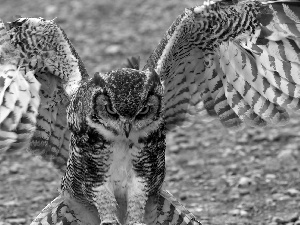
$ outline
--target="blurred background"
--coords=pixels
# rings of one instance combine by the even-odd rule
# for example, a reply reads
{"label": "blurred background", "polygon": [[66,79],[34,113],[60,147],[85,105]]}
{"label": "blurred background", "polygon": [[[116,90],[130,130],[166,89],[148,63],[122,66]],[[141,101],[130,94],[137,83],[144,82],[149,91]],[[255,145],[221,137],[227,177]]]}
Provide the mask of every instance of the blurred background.
{"label": "blurred background", "polygon": [[[297,115],[292,115],[291,121],[285,127],[260,129],[248,128],[234,133],[226,129],[217,121],[206,123],[202,122],[200,118],[196,118],[193,126],[186,128],[179,128],[168,135],[167,144],[167,175],[165,183],[165,187],[181,201],[190,211],[196,215],[203,224],[228,224],[232,225],[243,224],[260,225],[267,224],[300,224],[299,214],[300,210],[300,143],[300,123]],[[62,27],[85,64],[90,75],[96,72],[104,72],[121,67],[128,56],[141,56],[142,66],[165,32],[177,16],[183,12],[184,8],[199,5],[202,1],[190,0],[186,1],[176,0],[153,1],[149,0],[59,0],[47,1],[43,0],[0,0],[0,17],[5,21],[13,21],[15,16],[30,17],[42,17],[46,19],[54,19]],[[47,204],[57,196],[60,183],[60,176],[50,163],[44,162],[24,151],[17,152],[0,152],[0,225],[21,224],[29,224]]]}

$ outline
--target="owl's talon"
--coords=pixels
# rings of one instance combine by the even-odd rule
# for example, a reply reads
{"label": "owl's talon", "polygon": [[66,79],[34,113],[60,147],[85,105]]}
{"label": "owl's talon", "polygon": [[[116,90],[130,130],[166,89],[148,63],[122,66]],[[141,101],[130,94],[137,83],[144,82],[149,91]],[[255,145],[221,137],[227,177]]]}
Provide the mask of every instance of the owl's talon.
{"label": "owl's talon", "polygon": [[144,223],[128,223],[128,225],[147,225]]}
{"label": "owl's talon", "polygon": [[100,225],[120,225],[118,221],[116,220],[105,220],[101,221]]}

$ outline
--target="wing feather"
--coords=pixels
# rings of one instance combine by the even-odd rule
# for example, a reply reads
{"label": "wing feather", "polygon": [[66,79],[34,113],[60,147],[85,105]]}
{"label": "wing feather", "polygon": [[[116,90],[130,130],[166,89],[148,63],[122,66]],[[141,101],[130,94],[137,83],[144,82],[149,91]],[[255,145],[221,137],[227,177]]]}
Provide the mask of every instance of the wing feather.
{"label": "wing feather", "polygon": [[202,101],[208,116],[217,114],[224,127],[239,128],[245,123],[254,126],[265,126],[269,124],[285,124],[289,117],[286,108],[299,111],[300,83],[300,3],[296,1],[281,1],[275,2],[245,1],[234,3],[234,1],[221,1],[216,3],[209,2],[201,6],[188,9],[175,20],[155,51],[151,55],[144,69],[153,67],[160,76],[165,88],[166,105],[165,110],[167,127],[171,129],[175,126],[184,124],[204,108],[197,107]]}
{"label": "wing feather", "polygon": [[232,84],[228,83],[227,80],[224,80],[225,84],[224,86],[225,90],[225,94],[228,102],[233,111],[237,114],[240,119],[241,120],[239,126],[243,127],[242,126],[241,124],[243,120],[244,121],[249,124],[255,126],[264,126],[266,125],[266,121],[262,119],[259,115],[255,113],[253,109],[245,100],[235,89]]}
{"label": "wing feather", "polygon": [[243,125],[242,120],[242,118],[239,118],[239,117],[231,107],[228,102],[226,97],[224,88],[222,88],[215,98],[214,105],[214,109],[219,117],[221,123],[226,127],[235,127],[235,128],[244,126]]}
{"label": "wing feather", "polygon": [[11,46],[9,36],[3,22],[0,21],[0,77],[0,151],[17,148],[18,146],[23,145],[24,147],[24,140],[27,139],[27,144],[35,128],[34,124],[36,120],[37,110],[31,107],[39,105],[40,101],[38,93],[40,85],[34,76],[32,72],[22,73],[19,67],[19,62],[16,58],[17,53],[16,49]]}
{"label": "wing feather", "polygon": [[48,160],[52,160],[57,167],[65,167],[68,152],[70,137],[70,132],[68,128],[66,112],[68,106],[72,95],[78,88],[82,79],[87,79],[88,75],[79,57],[62,29],[55,24],[54,21],[48,21],[41,18],[20,18],[15,21],[7,25],[8,31],[2,21],[0,25],[0,52],[1,56],[0,60],[0,150],[9,150],[26,148]]}

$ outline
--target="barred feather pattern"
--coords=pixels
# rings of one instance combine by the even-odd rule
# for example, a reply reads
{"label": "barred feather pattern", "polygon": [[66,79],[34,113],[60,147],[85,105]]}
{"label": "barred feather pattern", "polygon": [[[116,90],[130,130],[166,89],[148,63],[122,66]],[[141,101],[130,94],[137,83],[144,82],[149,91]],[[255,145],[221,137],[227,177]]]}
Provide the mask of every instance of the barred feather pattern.
{"label": "barred feather pattern", "polygon": [[265,126],[269,124],[282,125],[290,118],[285,109],[290,109],[297,112],[300,108],[299,99],[300,59],[300,3],[296,1],[263,2],[257,1],[243,1],[236,3],[232,1],[222,1],[214,3],[209,1],[204,5],[188,9],[173,23],[160,43],[148,60],[145,68],[154,68],[163,81],[165,89],[165,117],[168,129],[187,123],[195,114],[204,113],[212,116],[217,115],[224,126],[230,128],[240,128],[247,124],[254,126]]}
{"label": "barred feather pattern", "polygon": [[35,130],[36,117],[38,113],[38,107],[40,103],[39,91],[40,85],[31,70],[24,74],[20,69],[20,60],[17,56],[19,52],[11,45],[9,36],[3,22],[0,21],[0,68],[0,136],[0,151],[10,150],[28,147],[28,141],[32,136]]}
{"label": "barred feather pattern", "polygon": [[[14,66],[19,78],[18,80],[14,78],[10,84],[4,87],[5,97],[0,100],[5,103],[9,98],[8,93],[17,98],[25,98],[22,101],[15,99],[17,106],[28,110],[32,114],[21,119],[17,116],[16,124],[21,123],[17,129],[10,125],[11,132],[14,136],[9,136],[5,131],[4,123],[2,118],[0,140],[4,142],[7,149],[12,149],[28,147],[28,143],[31,139],[29,146],[29,150],[34,153],[43,157],[44,159],[53,161],[54,165],[60,169],[65,170],[69,150],[70,134],[67,124],[66,110],[69,104],[69,99],[79,86],[82,79],[87,79],[88,75],[81,61],[72,45],[61,28],[51,21],[40,18],[20,18],[15,21],[7,24],[8,32],[2,24],[2,32],[6,42],[1,42],[2,53],[6,43],[14,53],[15,65],[9,60],[9,66]],[[35,91],[28,99],[37,99],[28,104],[24,94],[20,91],[17,91],[16,85],[36,86]],[[9,109],[7,116],[1,108],[1,116],[8,120],[8,125],[14,114],[23,113],[15,108],[9,107],[3,104],[3,106]],[[5,83],[9,82],[9,76],[3,76]],[[23,88],[25,91],[29,89],[25,86]],[[25,77],[27,84],[23,81]],[[21,106],[18,102],[22,102]]]}
{"label": "barred feather pattern", "polygon": [[[72,199],[70,199],[70,195],[65,192],[56,197],[49,205],[48,204],[30,225],[55,225],[53,224],[68,225],[70,224],[75,225],[99,225],[101,221],[99,220],[96,209],[91,206],[86,210],[84,210],[85,215],[83,217],[81,210],[86,208],[86,206]],[[158,204],[159,212],[154,216],[158,218],[157,224],[196,225],[201,225],[201,223],[197,220],[193,214],[192,214],[173,197],[168,191],[162,190],[159,196],[158,200]],[[146,225],[152,225],[151,223]],[[152,218],[147,218],[150,220]]]}

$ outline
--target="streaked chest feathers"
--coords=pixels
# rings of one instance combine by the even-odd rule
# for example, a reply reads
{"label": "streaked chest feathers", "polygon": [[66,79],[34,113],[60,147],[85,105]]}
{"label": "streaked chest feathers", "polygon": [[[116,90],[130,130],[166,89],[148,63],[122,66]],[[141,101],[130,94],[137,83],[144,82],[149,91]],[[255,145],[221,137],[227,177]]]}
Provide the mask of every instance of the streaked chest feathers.
{"label": "streaked chest feathers", "polygon": [[133,165],[132,160],[137,154],[139,150],[132,142],[128,140],[122,141],[113,143],[110,150],[111,151],[110,158],[110,167],[107,175],[108,177],[106,183],[108,189],[115,195],[116,199],[121,198],[126,196],[126,192],[128,185],[132,184],[135,180],[134,178],[136,177],[135,172],[133,169]]}
{"label": "streaked chest feathers", "polygon": [[104,185],[112,195],[116,198],[118,205],[126,207],[128,200],[128,191],[132,192],[139,191],[138,189],[140,188],[144,189],[141,178],[137,177],[137,173],[134,169],[133,161],[137,161],[139,152],[142,150],[142,146],[136,142],[126,138],[119,138],[113,142],[109,148],[110,152],[109,158],[107,163],[109,166],[108,172],[105,174],[106,178]]}

